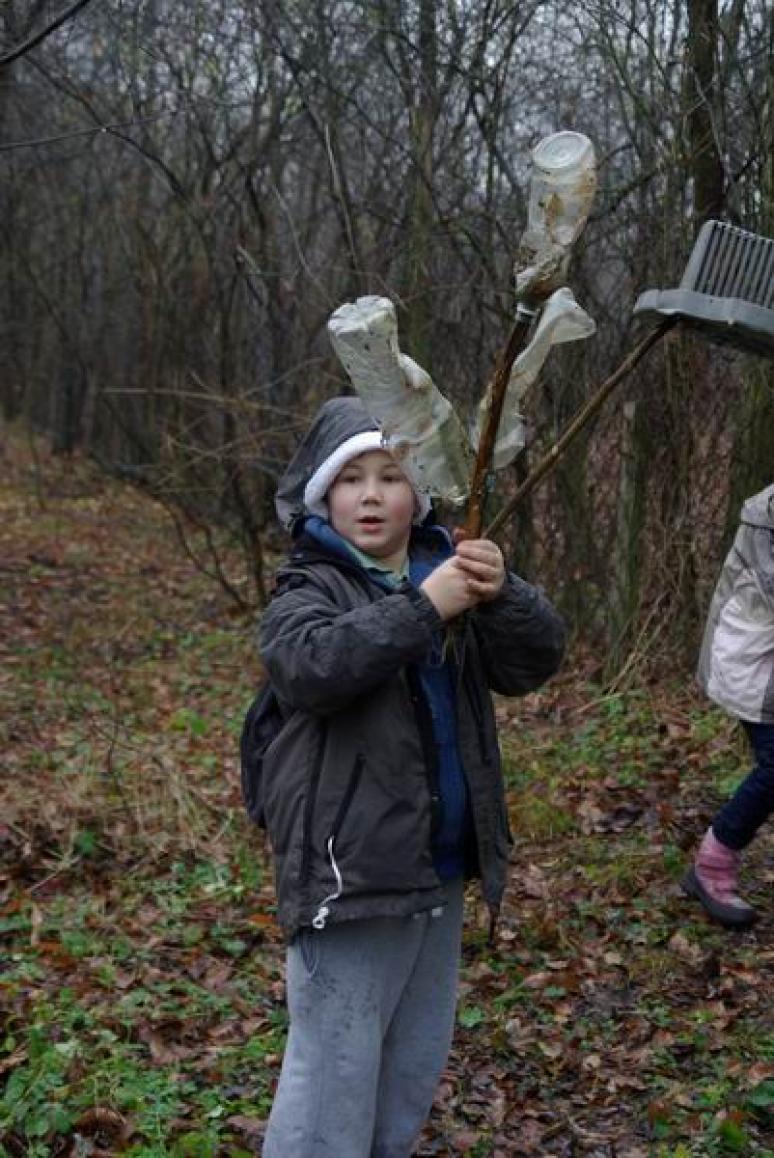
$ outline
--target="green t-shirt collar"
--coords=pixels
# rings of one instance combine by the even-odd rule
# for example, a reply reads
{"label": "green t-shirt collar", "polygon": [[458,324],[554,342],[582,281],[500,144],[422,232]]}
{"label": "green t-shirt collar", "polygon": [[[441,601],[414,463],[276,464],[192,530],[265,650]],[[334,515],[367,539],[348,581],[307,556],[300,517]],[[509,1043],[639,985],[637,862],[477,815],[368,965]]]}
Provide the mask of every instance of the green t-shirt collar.
{"label": "green t-shirt collar", "polygon": [[396,587],[409,578],[409,563],[408,554],[399,572],[384,565],[380,560],[373,557],[360,550],[347,540],[342,537],[342,541],[346,544],[347,549],[365,570],[378,572],[390,585]]}

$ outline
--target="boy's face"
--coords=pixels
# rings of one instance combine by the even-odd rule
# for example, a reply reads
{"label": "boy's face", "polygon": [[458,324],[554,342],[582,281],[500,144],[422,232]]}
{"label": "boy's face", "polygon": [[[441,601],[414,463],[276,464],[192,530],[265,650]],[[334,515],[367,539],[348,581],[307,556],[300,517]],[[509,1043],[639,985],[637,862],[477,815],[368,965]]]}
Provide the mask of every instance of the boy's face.
{"label": "boy's face", "polygon": [[337,476],[327,495],[330,522],[337,532],[359,549],[391,566],[400,567],[404,561],[415,508],[415,497],[412,487],[392,456],[384,450],[372,450],[350,461]]}

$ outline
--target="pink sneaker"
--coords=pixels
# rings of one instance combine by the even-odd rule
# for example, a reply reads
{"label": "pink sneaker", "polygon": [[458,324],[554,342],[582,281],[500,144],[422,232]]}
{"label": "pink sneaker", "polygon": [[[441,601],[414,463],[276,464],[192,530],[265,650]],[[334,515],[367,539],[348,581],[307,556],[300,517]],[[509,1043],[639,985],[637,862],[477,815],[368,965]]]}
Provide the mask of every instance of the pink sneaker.
{"label": "pink sneaker", "polygon": [[688,869],[681,883],[684,891],[699,900],[709,915],[723,925],[730,928],[743,928],[752,924],[757,918],[757,912],[738,895],[738,874],[741,854],[729,848],[718,841],[710,827],[702,840],[693,865]]}

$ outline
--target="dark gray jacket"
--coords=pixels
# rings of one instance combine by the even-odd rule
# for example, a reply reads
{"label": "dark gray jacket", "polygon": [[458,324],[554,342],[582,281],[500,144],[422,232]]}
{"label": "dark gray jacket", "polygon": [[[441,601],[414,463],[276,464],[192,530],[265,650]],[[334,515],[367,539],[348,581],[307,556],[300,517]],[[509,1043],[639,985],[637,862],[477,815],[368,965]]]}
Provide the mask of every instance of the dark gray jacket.
{"label": "dark gray jacket", "polygon": [[[287,723],[264,757],[266,824],[274,853],[280,922],[289,934],[306,925],[383,915],[405,915],[438,905],[443,899],[431,852],[431,829],[438,796],[433,774],[432,730],[415,667],[428,653],[441,621],[430,600],[407,583],[391,594],[370,580],[363,569],[326,552],[303,535],[278,579],[277,592],[262,621],[260,648],[269,677],[288,714]],[[556,669],[563,653],[564,629],[558,614],[537,590],[511,574],[502,595],[465,616],[465,628],[456,645],[458,733],[461,759],[468,782],[483,894],[492,911],[498,909],[505,884],[509,834],[490,688],[510,696],[538,688]]]}
{"label": "dark gray jacket", "polygon": [[[286,567],[279,573],[275,597],[263,618],[260,635],[263,660],[288,720],[264,757],[264,799],[268,831],[274,853],[280,922],[290,935],[301,926],[380,915],[404,915],[439,905],[443,898],[432,855],[431,834],[439,805],[432,721],[415,666],[427,656],[441,621],[431,602],[410,584],[388,594],[357,563],[326,552],[317,542],[301,535]],[[467,777],[477,845],[477,866],[487,903],[496,911],[504,888],[509,836],[490,688],[508,695],[534,690],[557,669],[563,651],[564,628],[556,612],[537,590],[511,575],[502,596],[465,617],[465,632],[456,644],[458,735],[461,761]],[[304,489],[313,472],[348,437],[377,427],[357,397],[332,398],[321,407],[281,480],[275,503],[281,522],[298,535],[305,515]],[[416,530],[412,551],[432,551],[433,537]]]}

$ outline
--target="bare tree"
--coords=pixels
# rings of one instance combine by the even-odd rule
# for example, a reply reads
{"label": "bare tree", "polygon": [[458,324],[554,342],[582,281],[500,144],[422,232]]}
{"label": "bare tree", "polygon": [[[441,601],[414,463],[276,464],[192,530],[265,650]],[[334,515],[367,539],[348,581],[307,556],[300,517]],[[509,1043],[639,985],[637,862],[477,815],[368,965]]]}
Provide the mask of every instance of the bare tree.
{"label": "bare tree", "polygon": [[[345,383],[325,338],[325,319],[342,300],[366,292],[386,293],[398,302],[403,340],[466,416],[473,411],[512,319],[511,268],[525,219],[529,150],[544,134],[566,127],[586,132],[598,146],[600,196],[569,275],[577,296],[599,322],[595,341],[555,354],[527,405],[533,443],[512,473],[524,475],[529,455],[541,452],[629,348],[635,336],[630,307],[641,288],[678,283],[697,227],[708,215],[725,210],[739,223],[764,232],[773,230],[772,13],[763,0],[539,2],[404,0],[267,0],[258,6],[242,0],[149,1],[140,6],[90,5],[6,66],[0,78],[0,270],[0,396],[4,415],[48,429],[63,450],[79,444],[111,468],[142,482],[175,511],[193,552],[245,602],[265,596],[263,548],[275,479],[311,409]],[[578,627],[624,660],[654,608],[690,650],[703,579],[692,561],[721,551],[723,511],[771,462],[768,371],[676,334],[655,353],[597,418],[520,517],[508,549],[556,590]],[[0,14],[0,52],[11,53],[47,27],[50,5],[8,2]],[[235,544],[243,551],[238,574],[226,566]]]}

